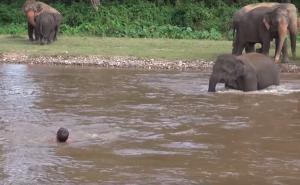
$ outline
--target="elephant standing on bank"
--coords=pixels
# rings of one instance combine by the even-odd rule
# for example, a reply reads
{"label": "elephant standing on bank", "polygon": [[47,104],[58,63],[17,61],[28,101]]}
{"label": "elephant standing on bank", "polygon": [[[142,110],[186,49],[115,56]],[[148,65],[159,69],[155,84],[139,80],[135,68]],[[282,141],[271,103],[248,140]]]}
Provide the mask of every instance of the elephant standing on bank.
{"label": "elephant standing on bank", "polygon": [[213,67],[213,71],[210,77],[209,81],[209,85],[208,92],[215,92],[217,83],[225,83],[225,87],[228,88],[245,91],[253,91],[263,89],[269,86],[274,85],[279,85],[279,71],[278,67],[271,58],[262,54],[256,53],[251,53],[237,56],[230,54],[222,55],[218,57]]}
{"label": "elephant standing on bank", "polygon": [[244,7],[235,14],[233,22],[233,27],[236,34],[233,44],[233,54],[240,55],[246,47],[246,52],[252,52],[254,49],[254,43],[261,43],[262,47],[261,52],[267,55],[269,54],[270,42],[275,38],[276,43],[275,62],[279,62],[281,52],[283,51],[283,55],[284,60],[287,60],[287,51],[285,46],[285,42],[288,32],[290,33],[291,46],[293,57],[295,60],[296,52],[296,46],[297,24],[297,15],[298,11],[296,7],[292,4],[288,3],[258,3],[260,4],[249,5]]}
{"label": "elephant standing on bank", "polygon": [[[54,39],[55,41],[57,39],[58,29],[59,31],[59,26],[62,21],[62,16],[59,11],[58,11],[52,7],[42,2],[41,2],[34,0],[26,0],[26,1],[23,5],[22,9],[26,16],[27,16],[28,24],[28,32],[29,40],[31,41],[35,40],[39,40],[38,35],[35,30],[36,23],[36,19],[38,15],[44,12],[48,13],[53,14],[55,18],[57,23],[55,28],[55,32]],[[35,38],[33,38],[33,32],[35,32]]]}
{"label": "elephant standing on bank", "polygon": [[[232,54],[236,54],[237,46],[236,47],[237,42],[236,35],[238,31],[239,25],[240,20],[241,22],[242,17],[254,9],[262,7],[268,8],[272,8],[279,5],[279,3],[257,3],[253,4],[250,4],[243,7],[234,13],[233,20],[233,26],[232,24],[233,32],[233,47]],[[255,45],[247,44],[245,47],[246,52],[254,52],[254,47],[250,47],[253,46]]]}
{"label": "elephant standing on bank", "polygon": [[37,34],[41,45],[48,44],[49,44],[54,41],[56,32],[56,28],[59,23],[59,19],[58,21],[56,15],[49,13],[45,12],[41,12],[36,18],[36,23],[35,30]]}

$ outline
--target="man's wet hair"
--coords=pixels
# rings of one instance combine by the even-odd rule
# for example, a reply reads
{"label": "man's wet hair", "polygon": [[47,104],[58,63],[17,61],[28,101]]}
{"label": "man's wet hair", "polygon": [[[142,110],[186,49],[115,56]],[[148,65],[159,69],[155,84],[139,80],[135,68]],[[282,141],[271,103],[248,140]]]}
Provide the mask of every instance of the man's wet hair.
{"label": "man's wet hair", "polygon": [[61,127],[57,132],[57,141],[60,142],[66,142],[68,138],[69,134],[69,131],[65,128]]}

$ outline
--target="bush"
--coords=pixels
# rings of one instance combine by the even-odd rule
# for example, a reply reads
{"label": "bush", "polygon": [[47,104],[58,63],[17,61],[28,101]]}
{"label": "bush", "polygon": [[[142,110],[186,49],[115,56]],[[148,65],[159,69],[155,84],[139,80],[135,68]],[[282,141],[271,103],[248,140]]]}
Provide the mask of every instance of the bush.
{"label": "bush", "polygon": [[[232,16],[236,8],[221,1],[214,1],[214,4],[206,5],[203,1],[195,2],[189,1],[175,6],[171,3],[163,3],[159,1],[149,1],[145,0],[133,1],[127,1],[123,3],[115,1],[109,3],[104,3],[102,7],[97,11],[92,8],[88,3],[80,1],[67,4],[61,3],[50,4],[60,11],[64,18],[60,30],[63,34],[72,35],[90,35],[116,37],[136,37],[159,38],[190,39],[220,39],[229,38],[230,26]],[[0,21],[1,25],[5,25],[0,29],[0,33],[13,34],[26,33],[26,19],[21,9],[21,0],[16,3],[0,5]]]}

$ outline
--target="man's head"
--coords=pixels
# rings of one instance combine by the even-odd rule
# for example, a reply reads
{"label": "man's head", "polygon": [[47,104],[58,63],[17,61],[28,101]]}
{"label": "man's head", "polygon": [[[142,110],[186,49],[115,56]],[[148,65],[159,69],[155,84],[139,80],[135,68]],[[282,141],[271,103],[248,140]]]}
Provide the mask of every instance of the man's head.
{"label": "man's head", "polygon": [[57,132],[57,141],[60,142],[66,142],[68,138],[69,134],[69,131],[65,128],[61,127]]}

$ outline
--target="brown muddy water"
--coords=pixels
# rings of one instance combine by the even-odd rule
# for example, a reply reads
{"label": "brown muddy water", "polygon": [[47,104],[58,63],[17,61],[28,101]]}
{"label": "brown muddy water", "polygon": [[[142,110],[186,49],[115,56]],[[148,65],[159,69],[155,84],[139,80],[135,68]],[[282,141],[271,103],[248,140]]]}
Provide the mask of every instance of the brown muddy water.
{"label": "brown muddy water", "polygon": [[[46,185],[63,184],[101,184],[105,185],[116,184],[128,184],[201,185],[267,185],[300,185],[300,74],[286,74],[281,76],[281,85],[257,92],[245,93],[225,89],[219,85],[219,93],[207,93],[207,89],[209,74],[202,74],[195,72],[152,72],[128,70],[112,70],[72,67],[57,67],[33,65],[12,65],[6,64],[0,66],[0,184],[42,184]],[[60,126],[68,127],[70,134],[69,144],[56,144],[55,133]]]}

